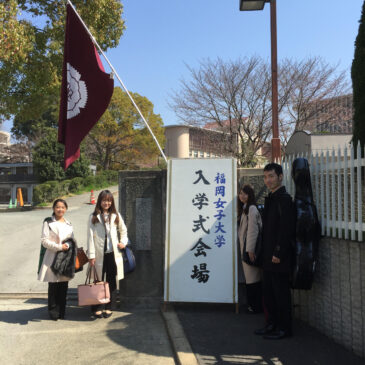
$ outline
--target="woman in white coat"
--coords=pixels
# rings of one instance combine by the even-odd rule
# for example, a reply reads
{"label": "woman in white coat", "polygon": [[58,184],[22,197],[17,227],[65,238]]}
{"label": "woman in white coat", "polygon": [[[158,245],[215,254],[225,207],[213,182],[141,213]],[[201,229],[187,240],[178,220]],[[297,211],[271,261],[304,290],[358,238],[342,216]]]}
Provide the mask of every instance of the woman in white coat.
{"label": "woman in white coat", "polygon": [[[255,247],[259,231],[259,227],[262,227],[262,223],[260,214],[255,204],[255,198],[254,191],[250,185],[244,185],[239,192],[239,211],[240,223],[238,232],[240,247],[241,257],[243,257],[244,243],[246,239],[246,249],[251,261],[255,261]],[[250,313],[260,313],[263,311],[262,302],[262,284],[261,286],[262,275],[261,268],[249,265],[243,261],[242,262],[246,285],[247,300],[248,306],[247,311]]]}
{"label": "woman in white coat", "polygon": [[44,248],[46,248],[38,274],[38,280],[48,282],[48,308],[50,318],[54,320],[60,319],[64,319],[65,313],[67,291],[70,278],[60,275],[56,275],[51,268],[53,262],[58,251],[66,251],[69,249],[69,245],[63,242],[69,238],[73,238],[73,228],[70,222],[65,219],[64,216],[68,208],[66,201],[62,199],[56,199],[53,204],[53,216],[45,219],[42,228],[41,243]]}
{"label": "woman in white coat", "polygon": [[105,281],[109,283],[109,287],[111,296],[111,301],[106,305],[103,312],[103,305],[96,305],[91,308],[94,317],[99,318],[107,318],[112,315],[111,306],[117,286],[116,280],[120,280],[124,278],[123,257],[121,251],[128,243],[127,228],[121,216],[116,210],[113,195],[109,190],[103,190],[99,194],[94,212],[90,215],[88,223],[87,242],[87,254],[90,265],[95,266],[99,280],[103,280],[104,273],[106,277]]}

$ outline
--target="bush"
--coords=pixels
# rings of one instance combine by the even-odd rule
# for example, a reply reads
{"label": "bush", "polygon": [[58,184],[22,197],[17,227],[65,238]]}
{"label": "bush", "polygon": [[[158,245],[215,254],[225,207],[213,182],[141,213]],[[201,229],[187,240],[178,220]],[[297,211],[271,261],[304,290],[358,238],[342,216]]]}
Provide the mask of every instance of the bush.
{"label": "bush", "polygon": [[51,185],[46,183],[42,184],[41,184],[34,187],[33,194],[33,201],[38,204],[39,203],[52,201],[50,200],[49,199],[49,193],[51,189]]}
{"label": "bush", "polygon": [[88,176],[83,179],[83,183],[84,187],[88,187],[93,185],[95,181],[94,176]]}
{"label": "bush", "polygon": [[80,177],[77,177],[70,180],[56,181],[49,181],[39,185],[35,186],[33,193],[33,201],[37,204],[51,202],[60,197],[66,195],[70,193],[75,193],[85,188],[91,189],[100,188],[104,188],[108,186],[117,184],[118,180],[118,171],[103,171],[95,176],[89,176],[84,178]]}
{"label": "bush", "polygon": [[99,174],[94,177],[95,187],[100,188],[106,184],[108,183],[108,181],[107,177],[103,174]]}
{"label": "bush", "polygon": [[48,192],[49,196],[49,200],[47,201],[52,201],[61,195],[64,195],[62,191],[60,182],[56,181],[48,181],[47,183],[50,187]]}
{"label": "bush", "polygon": [[74,193],[81,189],[84,185],[83,183],[84,179],[80,177],[76,177],[70,181],[69,188],[69,192]]}
{"label": "bush", "polygon": [[71,180],[65,180],[60,182],[62,188],[61,188],[64,193],[67,194],[70,192],[69,189],[70,183],[71,185]]}
{"label": "bush", "polygon": [[113,185],[117,183],[118,181],[118,171],[110,170],[106,170],[101,172],[96,176],[103,176],[106,182]]}

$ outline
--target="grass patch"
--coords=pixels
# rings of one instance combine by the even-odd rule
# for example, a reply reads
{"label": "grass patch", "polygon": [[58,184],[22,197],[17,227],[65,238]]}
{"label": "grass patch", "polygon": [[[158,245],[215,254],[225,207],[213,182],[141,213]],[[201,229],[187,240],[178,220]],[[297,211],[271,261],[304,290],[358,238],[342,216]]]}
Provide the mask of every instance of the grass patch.
{"label": "grass patch", "polygon": [[114,185],[118,183],[113,184],[107,183],[100,186],[90,185],[89,185],[85,187],[80,188],[80,189],[73,193],[73,195],[79,195],[83,194],[87,192],[90,193],[92,189],[93,190],[101,190],[109,187],[112,185]]}
{"label": "grass patch", "polygon": [[36,205],[39,207],[45,207],[50,206],[50,203],[42,202],[44,203],[40,203]]}

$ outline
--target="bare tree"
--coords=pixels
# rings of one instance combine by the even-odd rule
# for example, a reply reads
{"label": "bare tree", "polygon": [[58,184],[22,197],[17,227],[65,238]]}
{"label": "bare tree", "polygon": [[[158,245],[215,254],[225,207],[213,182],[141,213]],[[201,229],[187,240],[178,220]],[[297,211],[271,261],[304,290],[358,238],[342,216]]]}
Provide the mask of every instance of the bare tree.
{"label": "bare tree", "polygon": [[[211,125],[222,132],[222,140],[229,141],[226,145],[228,150],[238,159],[240,165],[247,166],[255,164],[257,151],[271,138],[271,71],[269,63],[258,57],[254,56],[236,61],[224,61],[219,58],[214,61],[209,59],[202,61],[197,70],[187,66],[190,73],[190,79],[181,81],[180,90],[173,92],[170,97],[170,106],[184,123],[197,126]],[[346,89],[345,73],[337,74],[337,67],[332,67],[325,63],[319,58],[311,58],[301,62],[294,62],[290,60],[283,60],[279,66],[278,92],[279,96],[278,104],[281,138],[285,142],[295,129],[304,126],[311,116],[308,105],[315,100],[321,100],[338,95]],[[238,145],[232,142],[238,135]]]}
{"label": "bare tree", "polygon": [[[269,101],[271,88],[268,76],[269,70],[267,64],[257,57],[252,57],[248,59],[225,62],[219,58],[215,61],[207,60],[201,62],[198,71],[188,66],[190,72],[191,80],[187,81],[181,80],[181,90],[171,95],[170,105],[180,119],[187,124],[201,126],[214,122],[216,128],[222,132],[222,140],[226,141],[226,149],[235,155],[242,165],[248,165],[252,163],[252,158],[265,141],[270,131],[270,116],[271,106]],[[233,142],[238,134],[238,143],[242,148],[235,148],[238,144]]]}
{"label": "bare tree", "polygon": [[[321,124],[326,125],[338,117],[343,118],[346,117],[342,114],[344,110],[338,102],[338,97],[346,94],[350,92],[349,82],[345,71],[338,71],[338,65],[333,66],[326,62],[321,57],[312,57],[302,61],[297,61],[283,60],[282,65],[284,64],[291,81],[288,91],[289,97],[285,106],[280,116],[280,125],[282,133],[281,137],[284,144],[294,131],[308,129],[312,130],[318,128],[311,122],[316,121],[316,124]],[[279,78],[284,78],[285,74],[281,73]]]}

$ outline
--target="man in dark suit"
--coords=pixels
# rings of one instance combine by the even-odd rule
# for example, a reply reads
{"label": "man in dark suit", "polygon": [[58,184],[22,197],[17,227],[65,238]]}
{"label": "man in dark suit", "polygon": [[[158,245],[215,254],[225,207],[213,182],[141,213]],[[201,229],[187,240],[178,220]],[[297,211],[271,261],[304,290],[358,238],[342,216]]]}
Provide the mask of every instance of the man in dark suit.
{"label": "man in dark suit", "polygon": [[267,323],[265,327],[255,331],[256,335],[263,335],[265,339],[280,339],[292,336],[291,317],[291,306],[290,277],[292,265],[292,241],[295,234],[295,214],[294,205],[290,196],[282,185],[283,175],[282,167],[275,163],[270,163],[264,167],[264,181],[270,192],[265,199],[263,218],[263,293],[265,306],[268,313]]}

